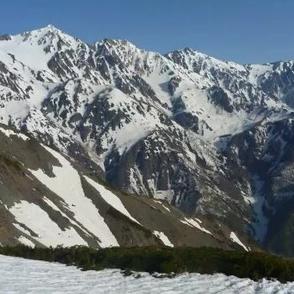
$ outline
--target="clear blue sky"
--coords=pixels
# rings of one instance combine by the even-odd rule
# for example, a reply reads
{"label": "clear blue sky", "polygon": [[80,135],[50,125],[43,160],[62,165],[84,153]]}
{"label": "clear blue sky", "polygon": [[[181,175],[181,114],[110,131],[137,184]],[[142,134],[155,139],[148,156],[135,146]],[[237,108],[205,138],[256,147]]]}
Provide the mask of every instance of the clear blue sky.
{"label": "clear blue sky", "polygon": [[174,49],[190,47],[214,56],[243,63],[259,63],[270,61],[294,59],[294,0],[110,0],[106,1],[102,0],[1,0],[0,33],[17,33],[44,26],[50,23],[71,34],[89,42],[106,38],[116,38],[127,39],[140,47],[164,53]]}

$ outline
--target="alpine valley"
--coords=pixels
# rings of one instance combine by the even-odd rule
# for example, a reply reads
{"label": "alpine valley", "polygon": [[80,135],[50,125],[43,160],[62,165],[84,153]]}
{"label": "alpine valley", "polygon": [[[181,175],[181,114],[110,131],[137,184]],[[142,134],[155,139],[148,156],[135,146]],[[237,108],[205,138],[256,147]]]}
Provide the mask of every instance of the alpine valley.
{"label": "alpine valley", "polygon": [[91,45],[68,35],[53,26],[47,27],[17,35],[1,35],[0,41],[0,241],[2,245],[26,244],[32,246],[59,246],[86,245],[92,247],[160,245],[173,246],[209,246],[231,249],[235,248],[249,250],[261,248],[284,255],[294,257],[294,61],[243,65],[216,59],[188,48],[171,52],[164,55],[140,49],[127,41],[106,39]]}

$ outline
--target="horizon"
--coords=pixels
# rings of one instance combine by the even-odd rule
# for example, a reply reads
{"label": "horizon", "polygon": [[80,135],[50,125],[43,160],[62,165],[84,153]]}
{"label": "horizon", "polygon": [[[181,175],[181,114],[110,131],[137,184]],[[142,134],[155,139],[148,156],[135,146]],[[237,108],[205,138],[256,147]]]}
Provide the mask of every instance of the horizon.
{"label": "horizon", "polygon": [[261,64],[281,61],[294,60],[294,40],[289,38],[294,22],[292,15],[294,8],[294,3],[289,0],[282,1],[274,0],[261,0],[257,2],[253,0],[242,3],[231,0],[221,3],[217,0],[197,1],[187,0],[183,2],[176,0],[163,0],[156,4],[152,1],[138,3],[134,0],[127,0],[122,3],[118,0],[114,0],[109,3],[105,1],[84,0],[83,2],[65,0],[61,2],[54,0],[29,0],[25,2],[17,0],[2,3],[2,8],[5,12],[0,21],[0,34],[9,34],[13,35],[27,31],[31,31],[51,24],[70,35],[76,37],[89,44],[104,39],[117,39],[126,40],[145,50],[164,53],[185,48],[190,48],[221,60],[232,61],[241,64]]}
{"label": "horizon", "polygon": [[[155,50],[149,50],[145,48],[143,48],[131,41],[126,39],[114,38],[107,38],[107,37],[100,39],[95,40],[91,43],[84,40],[74,35],[72,35],[53,24],[48,24],[46,25],[41,27],[37,27],[30,30],[28,30],[21,32],[17,32],[13,34],[5,33],[4,35],[16,36],[21,34],[39,30],[52,27],[60,31],[64,34],[70,36],[79,40],[89,45],[93,45],[98,42],[100,42],[104,40],[110,40],[125,41],[132,44],[133,45],[140,50],[144,50],[150,52],[158,53],[162,55],[164,55],[174,51],[180,51],[188,48],[194,51],[199,53],[224,62],[231,62],[242,65],[247,65],[260,64],[260,65],[277,63],[278,62],[284,62],[293,61],[294,59],[278,60],[270,61],[262,63],[242,63],[227,59],[217,57],[198,50],[194,48],[190,47],[174,48],[173,50],[164,52],[160,52]],[[4,34],[0,34],[0,36],[2,35]]]}

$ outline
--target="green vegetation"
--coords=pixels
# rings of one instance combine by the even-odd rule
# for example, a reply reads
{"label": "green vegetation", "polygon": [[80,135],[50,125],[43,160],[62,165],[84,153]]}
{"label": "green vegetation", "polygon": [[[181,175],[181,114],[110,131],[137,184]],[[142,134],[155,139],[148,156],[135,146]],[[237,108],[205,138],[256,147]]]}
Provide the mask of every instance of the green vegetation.
{"label": "green vegetation", "polygon": [[84,270],[100,270],[106,268],[118,268],[126,270],[166,273],[171,273],[194,272],[209,274],[216,273],[223,273],[227,275],[234,275],[238,277],[256,280],[263,278],[274,278],[284,282],[294,280],[294,260],[286,259],[276,256],[260,252],[226,251],[221,249],[211,248],[185,248],[149,247],[117,248],[110,248],[97,250],[86,247],[56,248],[30,248],[22,245],[14,247],[4,247],[0,248],[0,254],[50,261],[60,262],[69,265],[75,265]]}

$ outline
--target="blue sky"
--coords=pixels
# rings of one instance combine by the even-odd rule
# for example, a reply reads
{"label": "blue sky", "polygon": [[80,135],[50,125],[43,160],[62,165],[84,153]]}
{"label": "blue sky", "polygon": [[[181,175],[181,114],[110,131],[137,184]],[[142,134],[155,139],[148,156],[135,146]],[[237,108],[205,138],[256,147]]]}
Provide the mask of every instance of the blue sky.
{"label": "blue sky", "polygon": [[281,60],[294,59],[294,39],[293,35],[294,21],[294,1],[290,0],[120,0],[16,0],[1,0],[0,33],[17,33],[44,26],[50,23],[71,34],[89,42],[106,38],[116,38],[127,39],[140,47],[164,53],[174,49],[189,47],[220,58],[245,63],[258,63]]}

